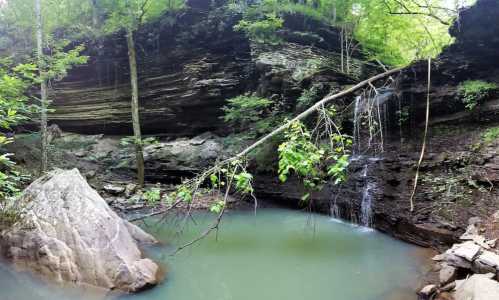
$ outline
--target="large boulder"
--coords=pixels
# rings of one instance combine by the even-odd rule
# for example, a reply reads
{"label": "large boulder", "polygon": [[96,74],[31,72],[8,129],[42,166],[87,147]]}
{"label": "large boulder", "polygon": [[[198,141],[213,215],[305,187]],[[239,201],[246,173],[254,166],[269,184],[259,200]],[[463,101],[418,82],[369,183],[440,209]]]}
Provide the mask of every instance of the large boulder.
{"label": "large boulder", "polygon": [[155,239],[134,225],[122,219],[112,211],[98,193],[90,187],[77,169],[64,171],[56,170],[35,181],[25,190],[20,200],[23,207],[22,220],[0,233],[0,252],[20,270],[31,271],[45,279],[59,283],[66,282],[100,287],[106,289],[115,289],[127,292],[136,292],[157,284],[159,267],[151,260],[143,257],[138,247],[138,243],[156,243]]}
{"label": "large boulder", "polygon": [[477,274],[472,276],[459,285],[455,294],[455,300],[490,300],[499,299],[499,283],[496,281],[491,279],[488,275]]}
{"label": "large boulder", "polygon": [[[182,138],[167,142],[160,142],[144,147],[144,156],[147,179],[158,180],[166,180],[171,176],[186,176],[194,174],[208,167],[224,154],[224,148],[221,139],[216,136],[209,133],[207,133],[191,138]],[[135,163],[130,163],[131,168],[135,168]]]}

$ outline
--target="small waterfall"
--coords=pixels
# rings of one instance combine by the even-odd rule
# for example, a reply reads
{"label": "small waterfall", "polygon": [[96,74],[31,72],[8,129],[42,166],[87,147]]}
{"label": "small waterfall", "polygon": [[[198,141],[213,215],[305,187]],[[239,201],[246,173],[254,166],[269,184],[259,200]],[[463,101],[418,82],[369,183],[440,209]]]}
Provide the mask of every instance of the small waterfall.
{"label": "small waterfall", "polygon": [[352,151],[353,157],[357,157],[361,151],[360,146],[361,145],[360,140],[360,118],[361,101],[363,97],[358,95],[355,99],[353,126],[354,124],[353,133],[353,147]]}
{"label": "small waterfall", "polygon": [[375,188],[375,183],[369,182],[368,177],[369,160],[368,159],[364,166],[362,177],[364,181],[364,186],[362,194],[361,208],[360,213],[360,225],[367,227],[372,227],[373,223],[373,218],[372,207],[373,197],[372,193]]}
{"label": "small waterfall", "polygon": [[394,97],[393,89],[387,87],[367,91],[356,97],[353,103],[353,129],[352,138],[353,142],[352,151],[350,162],[361,168],[360,177],[361,184],[357,188],[361,192],[359,196],[360,203],[360,207],[355,203],[349,203],[337,202],[337,195],[331,202],[331,215],[335,221],[345,217],[350,222],[366,228],[371,228],[374,224],[374,217],[373,208],[375,200],[375,193],[379,188],[373,173],[369,174],[372,168],[372,164],[382,159],[380,155],[384,152],[384,141],[387,136],[387,102]]}

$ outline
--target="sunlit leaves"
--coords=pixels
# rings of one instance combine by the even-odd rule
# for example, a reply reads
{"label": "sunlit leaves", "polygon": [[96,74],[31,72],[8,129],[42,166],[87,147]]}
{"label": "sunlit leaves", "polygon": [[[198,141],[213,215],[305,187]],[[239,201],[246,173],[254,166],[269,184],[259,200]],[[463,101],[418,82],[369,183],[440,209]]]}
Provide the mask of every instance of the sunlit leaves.
{"label": "sunlit leaves", "polygon": [[186,1],[182,0],[173,0],[169,1],[159,0],[103,0],[99,2],[101,6],[107,13],[107,16],[104,27],[104,32],[111,33],[126,29],[132,31],[137,30],[141,25],[154,20],[162,15],[166,12],[177,11],[184,7]]}
{"label": "sunlit leaves", "polygon": [[209,207],[211,212],[219,214],[225,206],[225,202],[221,200],[217,201]]}
{"label": "sunlit leaves", "polygon": [[[279,155],[279,166],[278,171],[280,181],[285,182],[292,175],[298,176],[302,181],[306,190],[320,190],[327,180],[331,180],[336,184],[343,182],[346,178],[347,170],[349,163],[349,159],[348,150],[351,145],[351,139],[341,134],[332,134],[330,137],[331,142],[330,147],[320,146],[316,145],[312,140],[311,135],[304,125],[299,122],[293,122],[285,133],[285,142],[280,145],[278,149]],[[311,194],[307,193],[303,196],[302,201],[308,200]]]}
{"label": "sunlit leaves", "polygon": [[267,99],[254,96],[245,95],[241,95],[227,100],[227,105],[222,108],[225,114],[223,117],[224,121],[233,126],[237,127],[242,128],[248,125],[256,122],[262,119],[268,107],[272,105],[272,101]]}

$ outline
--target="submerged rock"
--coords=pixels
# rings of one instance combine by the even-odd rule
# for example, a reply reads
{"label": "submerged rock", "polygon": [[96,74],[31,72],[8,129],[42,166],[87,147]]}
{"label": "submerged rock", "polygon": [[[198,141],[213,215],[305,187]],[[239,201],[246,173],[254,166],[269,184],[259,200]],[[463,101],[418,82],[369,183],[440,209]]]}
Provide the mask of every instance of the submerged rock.
{"label": "submerged rock", "polygon": [[35,181],[24,192],[20,200],[24,208],[22,221],[15,224],[9,229],[0,233],[0,252],[19,269],[31,271],[45,279],[51,280],[59,283],[66,282],[96,286],[107,289],[115,289],[127,292],[136,292],[158,283],[158,265],[150,259],[143,258],[137,243],[156,243],[155,239],[134,225],[122,219],[112,211],[98,193],[90,187],[77,169],[67,171],[57,170]]}

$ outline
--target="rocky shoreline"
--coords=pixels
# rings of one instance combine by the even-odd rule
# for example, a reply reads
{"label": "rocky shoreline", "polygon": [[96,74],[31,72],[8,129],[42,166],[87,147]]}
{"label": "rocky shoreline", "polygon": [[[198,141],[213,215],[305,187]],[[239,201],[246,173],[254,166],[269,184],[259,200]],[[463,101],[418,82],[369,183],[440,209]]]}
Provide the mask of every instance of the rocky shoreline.
{"label": "rocky shoreline", "polygon": [[444,252],[433,257],[434,265],[432,272],[428,276],[429,284],[422,288],[419,294],[422,300],[469,300],[467,299],[480,300],[499,299],[499,253],[497,229],[499,226],[499,211],[486,220],[474,217],[469,220],[469,225],[466,231],[460,238],[460,243],[456,243],[449,249]]}

